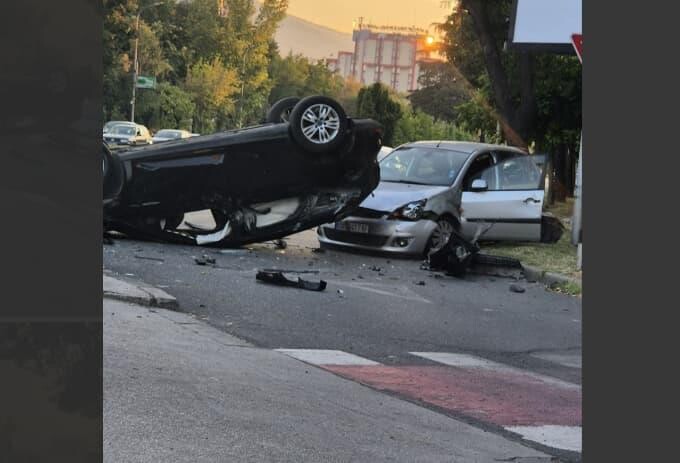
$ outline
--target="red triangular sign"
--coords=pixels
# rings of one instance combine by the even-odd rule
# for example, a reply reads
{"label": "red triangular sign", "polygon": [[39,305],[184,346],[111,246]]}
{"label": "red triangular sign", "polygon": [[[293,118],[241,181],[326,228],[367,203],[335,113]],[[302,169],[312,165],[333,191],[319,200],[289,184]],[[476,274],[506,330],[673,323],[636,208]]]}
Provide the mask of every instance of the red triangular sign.
{"label": "red triangular sign", "polygon": [[582,64],[582,34],[573,34],[572,37],[572,43],[579,59]]}

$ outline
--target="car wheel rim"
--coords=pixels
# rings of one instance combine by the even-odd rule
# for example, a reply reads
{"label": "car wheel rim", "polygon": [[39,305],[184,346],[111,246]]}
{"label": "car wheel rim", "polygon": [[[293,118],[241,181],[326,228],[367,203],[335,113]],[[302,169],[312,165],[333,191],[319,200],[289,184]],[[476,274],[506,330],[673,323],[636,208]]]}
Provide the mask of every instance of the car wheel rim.
{"label": "car wheel rim", "polygon": [[316,104],[309,107],[303,114],[301,120],[301,130],[306,139],[315,144],[327,144],[336,138],[340,129],[340,118],[336,110],[326,104]]}
{"label": "car wheel rim", "polygon": [[432,242],[431,249],[436,250],[440,249],[447,244],[450,238],[453,233],[453,225],[447,221],[443,220],[438,222],[436,227],[432,234]]}

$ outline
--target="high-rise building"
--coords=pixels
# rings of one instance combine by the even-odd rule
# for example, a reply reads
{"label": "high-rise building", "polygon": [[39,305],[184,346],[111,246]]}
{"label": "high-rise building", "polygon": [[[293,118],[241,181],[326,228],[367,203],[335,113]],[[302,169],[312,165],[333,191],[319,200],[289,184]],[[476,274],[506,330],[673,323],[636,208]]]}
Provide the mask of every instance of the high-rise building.
{"label": "high-rise building", "polygon": [[353,33],[353,39],[355,47],[353,52],[343,51],[339,52],[337,59],[331,59],[327,60],[329,68],[345,78],[351,78],[365,85],[369,85],[380,82],[400,92],[410,92],[419,89],[418,79],[421,73],[421,65],[425,63],[442,61],[436,54],[436,49],[433,37],[429,36],[425,30],[414,28],[365,25],[360,22],[357,29]]}

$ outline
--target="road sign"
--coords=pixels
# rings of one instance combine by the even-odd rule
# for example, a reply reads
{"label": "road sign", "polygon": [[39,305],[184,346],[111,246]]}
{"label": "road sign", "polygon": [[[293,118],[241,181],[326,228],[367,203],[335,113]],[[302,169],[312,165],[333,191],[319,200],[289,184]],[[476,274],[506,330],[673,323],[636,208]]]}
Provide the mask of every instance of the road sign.
{"label": "road sign", "polygon": [[138,76],[137,79],[136,87],[139,88],[155,88],[156,86],[156,79],[155,77],[143,76]]}
{"label": "road sign", "polygon": [[572,43],[579,59],[582,64],[582,34],[572,34]]}

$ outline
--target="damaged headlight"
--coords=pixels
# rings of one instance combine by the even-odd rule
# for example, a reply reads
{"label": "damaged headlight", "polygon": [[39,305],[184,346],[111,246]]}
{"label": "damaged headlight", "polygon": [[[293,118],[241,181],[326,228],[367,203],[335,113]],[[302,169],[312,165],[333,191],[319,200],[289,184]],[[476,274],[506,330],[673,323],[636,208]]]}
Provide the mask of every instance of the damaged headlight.
{"label": "damaged headlight", "polygon": [[424,210],[427,200],[423,199],[424,200],[415,201],[407,204],[394,211],[388,218],[392,220],[403,220],[416,221],[421,219],[423,215]]}

